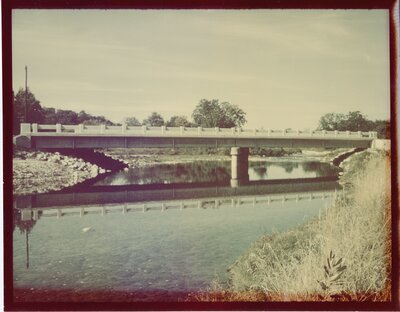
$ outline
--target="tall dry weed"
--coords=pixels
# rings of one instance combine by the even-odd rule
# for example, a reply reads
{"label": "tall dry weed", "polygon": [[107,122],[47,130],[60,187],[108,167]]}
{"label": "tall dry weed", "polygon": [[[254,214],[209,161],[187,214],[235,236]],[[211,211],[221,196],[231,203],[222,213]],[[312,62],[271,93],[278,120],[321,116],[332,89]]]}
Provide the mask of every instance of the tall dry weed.
{"label": "tall dry weed", "polygon": [[[237,293],[265,294],[266,300],[290,301],[317,300],[390,300],[390,264],[391,260],[390,247],[390,159],[382,154],[372,154],[365,151],[350,163],[351,178],[346,177],[349,182],[352,195],[339,193],[333,205],[324,211],[319,218],[293,230],[265,237],[254,243],[231,267],[229,285],[225,288],[231,301],[235,298],[241,298]],[[221,291],[217,291],[218,296],[221,300]],[[265,298],[257,295],[251,298]],[[210,292],[207,301],[213,296]]]}

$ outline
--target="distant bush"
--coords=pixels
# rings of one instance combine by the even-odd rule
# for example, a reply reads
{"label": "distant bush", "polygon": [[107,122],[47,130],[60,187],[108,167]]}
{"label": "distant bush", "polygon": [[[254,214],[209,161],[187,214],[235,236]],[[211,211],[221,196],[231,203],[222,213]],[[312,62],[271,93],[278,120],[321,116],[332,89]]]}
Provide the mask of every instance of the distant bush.
{"label": "distant bush", "polygon": [[369,119],[359,111],[354,111],[347,114],[329,113],[324,115],[320,118],[319,123],[318,129],[321,130],[334,131],[332,130],[345,131],[361,131],[365,132],[370,131],[376,131],[378,134],[378,138],[386,139],[390,139],[390,120],[377,120],[373,121]]}

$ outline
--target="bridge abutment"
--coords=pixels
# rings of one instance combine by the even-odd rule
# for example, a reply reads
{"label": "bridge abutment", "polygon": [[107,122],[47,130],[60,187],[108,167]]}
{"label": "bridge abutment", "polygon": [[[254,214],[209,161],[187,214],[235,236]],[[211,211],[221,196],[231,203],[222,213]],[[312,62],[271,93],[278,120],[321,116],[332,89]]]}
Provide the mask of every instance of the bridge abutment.
{"label": "bridge abutment", "polygon": [[240,185],[241,183],[245,183],[249,181],[248,164],[249,148],[235,147],[231,147],[231,186],[236,187]]}

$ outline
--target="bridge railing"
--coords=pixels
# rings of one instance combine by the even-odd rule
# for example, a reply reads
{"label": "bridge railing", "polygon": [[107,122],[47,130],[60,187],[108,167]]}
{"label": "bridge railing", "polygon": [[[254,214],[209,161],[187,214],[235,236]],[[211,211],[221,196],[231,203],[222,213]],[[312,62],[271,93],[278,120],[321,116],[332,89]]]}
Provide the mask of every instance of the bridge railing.
{"label": "bridge railing", "polygon": [[178,136],[201,136],[210,137],[210,136],[245,137],[305,137],[349,138],[377,138],[377,132],[370,131],[364,132],[312,130],[275,129],[253,129],[227,128],[179,127],[169,127],[163,126],[159,127],[147,126],[131,126],[123,125],[119,126],[97,125],[64,125],[60,124],[52,125],[46,125],[22,123],[20,133],[33,135],[44,134],[66,134],[70,133],[86,135],[115,135],[119,134],[123,135],[160,136],[167,135]]}

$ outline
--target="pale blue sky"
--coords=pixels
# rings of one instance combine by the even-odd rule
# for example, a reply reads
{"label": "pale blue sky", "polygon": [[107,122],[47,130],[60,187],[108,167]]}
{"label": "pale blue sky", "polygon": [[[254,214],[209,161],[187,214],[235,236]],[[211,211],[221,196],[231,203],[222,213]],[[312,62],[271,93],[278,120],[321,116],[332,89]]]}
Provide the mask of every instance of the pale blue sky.
{"label": "pale blue sky", "polygon": [[13,10],[13,87],[15,91],[24,86],[24,65],[28,66],[28,83],[31,90],[44,106],[100,114],[118,123],[126,116],[135,116],[141,120],[155,110],[167,118],[176,114],[189,116],[201,98],[214,98],[239,105],[247,114],[248,122],[245,127],[296,128],[316,127],[320,116],[329,112],[346,113],[351,110],[359,110],[372,119],[389,119],[389,37],[388,10],[239,10],[235,11],[203,10],[128,10]]}

